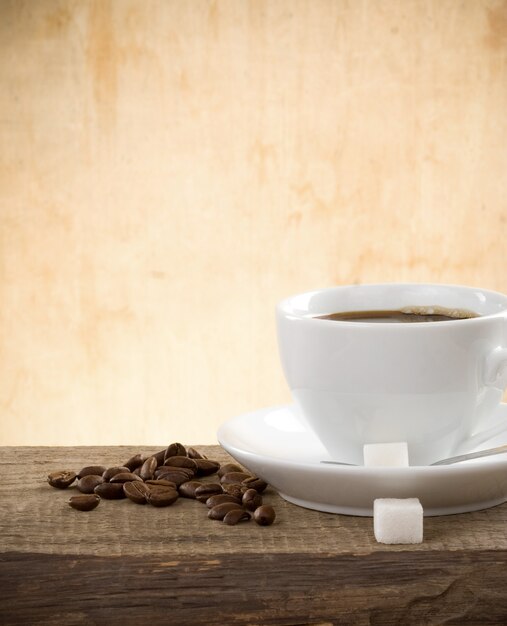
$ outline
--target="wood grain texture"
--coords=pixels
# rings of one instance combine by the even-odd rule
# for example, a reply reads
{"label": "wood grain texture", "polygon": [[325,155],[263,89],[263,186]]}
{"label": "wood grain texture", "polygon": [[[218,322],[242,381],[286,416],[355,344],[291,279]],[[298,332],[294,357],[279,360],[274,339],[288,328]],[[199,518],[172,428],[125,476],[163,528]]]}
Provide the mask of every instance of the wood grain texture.
{"label": "wood grain texture", "polygon": [[[329,514],[301,508],[286,502],[270,489],[264,496],[265,501],[276,507],[277,519],[274,526],[263,528],[251,523],[230,528],[207,519],[205,508],[196,502],[183,499],[165,509],[137,506],[125,500],[101,502],[98,508],[88,513],[78,513],[67,505],[67,498],[78,493],[74,486],[66,490],[52,489],[45,480],[51,470],[80,468],[92,464],[117,465],[138,451],[155,452],[163,447],[153,448],[125,447],[30,448],[0,448],[0,463],[3,479],[0,484],[0,498],[9,504],[0,508],[0,550],[35,553],[121,556],[126,555],[137,556],[149,554],[160,556],[211,556],[217,552],[236,554],[272,553],[369,554],[373,551],[406,551],[407,547],[378,545],[373,537],[372,519]],[[424,543],[410,547],[409,551],[507,550],[507,504],[486,510],[460,515],[425,518]],[[232,459],[219,447],[200,446],[207,455],[222,462]]]}
{"label": "wood grain texture", "polygon": [[426,624],[442,624],[483,626],[504,624],[507,617],[507,591],[504,584],[507,552],[497,551],[466,554],[446,551],[429,553],[379,553],[361,556],[321,556],[309,554],[233,555],[217,553],[212,560],[198,557],[164,561],[151,557],[121,557],[0,554],[0,581],[5,595],[0,608],[2,624],[41,624],[55,626],[72,626],[108,624],[137,624],[141,621],[183,625],[266,624],[296,625],[321,624],[352,626]]}
{"label": "wood grain texture", "polygon": [[150,444],[172,438],[214,443],[218,424],[237,413],[289,400],[278,359],[274,323],[274,303],[291,293],[334,284],[387,281],[429,281],[470,284],[506,291],[505,252],[507,176],[507,4],[505,0],[188,0],[0,0],[0,444]]}
{"label": "wood grain texture", "polygon": [[[0,502],[0,554],[0,624],[88,625],[137,624],[141,621],[177,624],[381,624],[503,624],[507,619],[507,590],[504,584],[507,561],[507,505],[469,514],[426,519],[424,544],[409,546],[385,546],[374,542],[371,519],[326,514],[300,508],[285,502],[269,489],[264,497],[278,512],[274,526],[261,528],[252,522],[234,527],[207,519],[204,505],[183,498],[166,510],[136,505],[128,501],[103,501],[95,511],[83,513],[72,510],[65,502],[74,489],[63,491],[50,488],[44,478],[51,469],[66,467],[78,469],[88,463],[114,464],[129,457],[140,448],[0,448]],[[219,447],[199,447],[210,457],[225,462],[231,458]]]}

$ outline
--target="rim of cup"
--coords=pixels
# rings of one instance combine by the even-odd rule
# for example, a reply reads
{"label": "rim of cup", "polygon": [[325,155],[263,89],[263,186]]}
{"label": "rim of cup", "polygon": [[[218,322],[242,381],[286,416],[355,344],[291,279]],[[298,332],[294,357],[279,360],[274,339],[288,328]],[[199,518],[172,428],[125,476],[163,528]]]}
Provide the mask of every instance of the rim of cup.
{"label": "rim of cup", "polygon": [[[374,327],[378,329],[397,328],[403,327],[412,329],[431,326],[437,328],[447,327],[458,324],[477,324],[493,318],[507,317],[507,295],[497,291],[459,284],[403,282],[386,282],[384,283],[360,283],[327,287],[302,292],[286,297],[276,304],[277,313],[286,318],[301,320],[314,324],[336,324],[337,320],[340,325],[352,326],[356,328]],[[334,312],[329,310],[309,311],[308,304],[310,299],[326,292],[336,292],[361,288],[365,289],[376,288],[424,288],[457,290],[471,294],[475,293],[478,302],[485,302],[487,298],[498,310],[488,313],[480,313],[475,317],[447,320],[444,325],[429,321],[410,324],[403,322],[392,322],[388,324],[380,324],[376,322],[363,322],[359,324],[355,321],[322,319],[316,316]],[[435,302],[429,302],[426,306],[439,305]],[[306,301],[306,310],[304,305]]]}

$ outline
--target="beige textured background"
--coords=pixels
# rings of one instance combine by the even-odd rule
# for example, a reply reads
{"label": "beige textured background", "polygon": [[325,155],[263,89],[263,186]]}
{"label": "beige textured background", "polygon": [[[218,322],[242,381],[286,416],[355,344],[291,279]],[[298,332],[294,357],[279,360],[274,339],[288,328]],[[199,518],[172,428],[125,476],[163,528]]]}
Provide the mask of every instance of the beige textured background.
{"label": "beige textured background", "polygon": [[236,414],[289,399],[278,361],[273,312],[276,301],[292,292],[343,283],[402,280],[456,282],[507,291],[505,236],[507,216],[507,2],[498,0],[222,0],[68,0],[0,0],[0,444],[72,444],[214,442],[217,425]]}

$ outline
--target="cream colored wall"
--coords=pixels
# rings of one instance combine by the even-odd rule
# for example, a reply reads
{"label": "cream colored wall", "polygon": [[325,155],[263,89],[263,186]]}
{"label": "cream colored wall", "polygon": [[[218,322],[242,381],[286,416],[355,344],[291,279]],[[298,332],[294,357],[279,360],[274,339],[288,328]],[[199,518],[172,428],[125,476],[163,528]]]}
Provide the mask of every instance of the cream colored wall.
{"label": "cream colored wall", "polygon": [[241,412],[289,400],[279,365],[274,325],[275,301],[293,292],[342,283],[401,280],[455,282],[507,291],[505,236],[507,213],[507,3],[499,0],[222,0],[96,0],[0,0],[0,444],[209,443],[221,421]]}

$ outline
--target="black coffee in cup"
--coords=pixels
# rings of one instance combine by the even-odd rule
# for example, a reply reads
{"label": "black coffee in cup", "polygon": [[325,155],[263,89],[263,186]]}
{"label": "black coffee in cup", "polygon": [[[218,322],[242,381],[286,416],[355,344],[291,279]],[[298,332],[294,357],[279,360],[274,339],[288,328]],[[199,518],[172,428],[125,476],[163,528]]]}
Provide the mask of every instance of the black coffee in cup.
{"label": "black coffee in cup", "polygon": [[400,310],[378,310],[356,311],[344,311],[315,316],[318,319],[324,319],[336,321],[358,322],[381,323],[411,323],[430,322],[453,321],[460,319],[467,319],[479,316],[471,311],[455,309],[449,309],[434,306],[436,307],[407,307]]}

